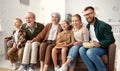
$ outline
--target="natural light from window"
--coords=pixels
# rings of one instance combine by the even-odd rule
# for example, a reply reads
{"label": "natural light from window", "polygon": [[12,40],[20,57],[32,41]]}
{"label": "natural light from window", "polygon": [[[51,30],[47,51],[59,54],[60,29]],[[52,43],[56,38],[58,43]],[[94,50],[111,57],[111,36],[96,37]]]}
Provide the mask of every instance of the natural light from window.
{"label": "natural light from window", "polygon": [[65,0],[41,0],[41,18],[43,18],[43,20],[42,20],[45,24],[49,22],[51,22],[51,13],[54,12],[59,12],[61,15],[61,20],[64,19],[65,19]]}

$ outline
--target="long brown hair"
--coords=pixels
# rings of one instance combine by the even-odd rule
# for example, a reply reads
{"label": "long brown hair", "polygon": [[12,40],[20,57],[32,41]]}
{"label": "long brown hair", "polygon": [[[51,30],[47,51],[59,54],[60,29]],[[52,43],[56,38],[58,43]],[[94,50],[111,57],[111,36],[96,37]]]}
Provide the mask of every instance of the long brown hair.
{"label": "long brown hair", "polygon": [[80,22],[81,20],[81,16],[79,14],[75,14],[71,17],[75,17],[79,18]]}
{"label": "long brown hair", "polygon": [[23,21],[19,18],[15,18],[15,20],[18,20],[21,24],[22,22]]}
{"label": "long brown hair", "polygon": [[77,17],[81,23],[79,27],[78,25],[79,30],[83,25],[82,23],[81,16],[79,14],[75,14],[71,17]]}
{"label": "long brown hair", "polygon": [[67,20],[63,20],[62,22],[66,22],[68,25],[68,30],[71,30],[72,28],[72,27],[68,21]]}

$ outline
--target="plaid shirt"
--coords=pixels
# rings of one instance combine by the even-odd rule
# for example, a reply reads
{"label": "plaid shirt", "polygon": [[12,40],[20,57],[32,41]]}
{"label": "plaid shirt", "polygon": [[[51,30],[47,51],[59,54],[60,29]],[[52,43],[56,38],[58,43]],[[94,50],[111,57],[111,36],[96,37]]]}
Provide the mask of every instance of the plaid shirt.
{"label": "plaid shirt", "polygon": [[[17,41],[16,43],[15,41],[15,36],[13,36],[13,40],[14,44],[15,42],[18,48],[21,48],[25,46],[26,40],[26,32],[22,29],[20,29],[17,36]],[[16,33],[16,29],[13,33],[13,35]]]}

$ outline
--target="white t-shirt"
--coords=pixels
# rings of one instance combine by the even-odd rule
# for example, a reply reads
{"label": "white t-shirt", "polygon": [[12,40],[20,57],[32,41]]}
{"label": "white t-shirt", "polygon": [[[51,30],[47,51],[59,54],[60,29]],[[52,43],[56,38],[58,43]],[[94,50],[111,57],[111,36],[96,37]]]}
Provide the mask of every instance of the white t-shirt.
{"label": "white t-shirt", "polygon": [[90,25],[90,31],[89,29],[91,41],[95,41],[99,42],[96,36],[94,29],[94,25]]}
{"label": "white t-shirt", "polygon": [[57,32],[58,27],[58,23],[57,25],[54,24],[53,23],[49,33],[48,40],[55,40]]}
{"label": "white t-shirt", "polygon": [[17,43],[18,40],[18,36],[17,38],[19,30],[15,30],[17,31],[14,33],[15,42]]}

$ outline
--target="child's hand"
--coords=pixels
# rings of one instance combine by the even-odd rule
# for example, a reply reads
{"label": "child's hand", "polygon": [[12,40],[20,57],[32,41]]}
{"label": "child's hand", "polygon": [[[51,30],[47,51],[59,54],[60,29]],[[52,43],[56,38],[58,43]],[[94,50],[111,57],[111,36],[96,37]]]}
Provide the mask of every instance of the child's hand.
{"label": "child's hand", "polygon": [[17,48],[17,46],[14,42],[13,47],[13,48]]}
{"label": "child's hand", "polygon": [[82,44],[82,40],[81,42],[74,42],[73,45],[75,45]]}

